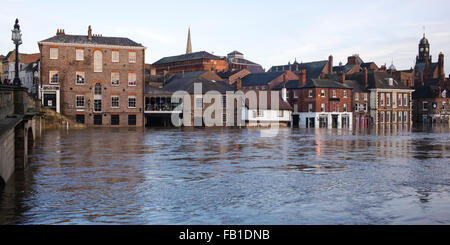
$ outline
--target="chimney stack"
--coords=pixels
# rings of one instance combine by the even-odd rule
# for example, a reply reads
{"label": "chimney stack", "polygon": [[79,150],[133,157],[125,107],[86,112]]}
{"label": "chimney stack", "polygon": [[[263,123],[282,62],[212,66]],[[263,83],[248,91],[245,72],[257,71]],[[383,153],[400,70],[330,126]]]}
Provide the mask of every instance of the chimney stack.
{"label": "chimney stack", "polygon": [[368,87],[368,72],[367,68],[365,68],[363,69],[364,75],[364,88],[367,89]]}
{"label": "chimney stack", "polygon": [[331,54],[328,59],[328,68],[329,74],[333,73],[333,57]]}
{"label": "chimney stack", "polygon": [[438,73],[439,79],[443,79],[445,78],[444,67],[444,55],[442,52],[439,54],[438,63]]}
{"label": "chimney stack", "polygon": [[65,33],[64,29],[57,29],[57,34],[56,32],[57,37],[59,35],[65,35]]}
{"label": "chimney stack", "polygon": [[88,39],[91,40],[92,40],[92,32],[91,25],[89,25],[88,30]]}
{"label": "chimney stack", "polygon": [[301,69],[300,71],[299,78],[299,82],[298,86],[300,87],[305,86],[306,82],[306,69]]}

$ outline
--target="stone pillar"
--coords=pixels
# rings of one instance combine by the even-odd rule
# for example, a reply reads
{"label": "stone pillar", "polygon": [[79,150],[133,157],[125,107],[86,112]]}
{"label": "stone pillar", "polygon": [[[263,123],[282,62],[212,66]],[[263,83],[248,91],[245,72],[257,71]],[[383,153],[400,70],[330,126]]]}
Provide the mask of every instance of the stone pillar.
{"label": "stone pillar", "polygon": [[342,128],[342,114],[339,114],[338,117],[338,123],[337,128]]}

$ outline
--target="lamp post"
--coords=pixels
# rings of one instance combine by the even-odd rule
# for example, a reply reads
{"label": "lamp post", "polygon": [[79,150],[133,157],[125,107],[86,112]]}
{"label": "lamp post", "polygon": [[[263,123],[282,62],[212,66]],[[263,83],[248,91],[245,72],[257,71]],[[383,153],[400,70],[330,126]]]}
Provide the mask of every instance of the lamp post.
{"label": "lamp post", "polygon": [[15,77],[13,81],[13,85],[16,86],[20,87],[21,86],[21,82],[19,78],[19,50],[18,52],[19,47],[22,43],[20,28],[20,26],[18,23],[18,19],[16,19],[15,23],[14,28],[12,31],[12,40],[16,46],[15,53]]}

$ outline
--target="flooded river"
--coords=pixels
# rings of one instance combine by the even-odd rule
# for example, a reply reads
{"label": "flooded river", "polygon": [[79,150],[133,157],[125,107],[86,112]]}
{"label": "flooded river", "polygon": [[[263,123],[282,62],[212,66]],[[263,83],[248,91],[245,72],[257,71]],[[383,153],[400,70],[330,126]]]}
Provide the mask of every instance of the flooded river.
{"label": "flooded river", "polygon": [[385,133],[319,129],[281,129],[277,137],[261,137],[261,129],[111,129],[59,130],[47,131],[36,143],[30,155],[30,166],[26,171],[17,172],[0,191],[0,224],[450,224],[450,135],[448,127],[431,129],[415,129],[411,132],[403,131]]}

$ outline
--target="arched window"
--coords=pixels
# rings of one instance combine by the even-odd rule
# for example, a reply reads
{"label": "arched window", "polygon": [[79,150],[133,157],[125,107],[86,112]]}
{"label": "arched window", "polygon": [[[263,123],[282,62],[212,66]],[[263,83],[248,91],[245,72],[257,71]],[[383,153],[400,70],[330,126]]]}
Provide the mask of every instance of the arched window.
{"label": "arched window", "polygon": [[102,51],[98,50],[94,51],[94,72],[102,72],[102,58],[103,54]]}

